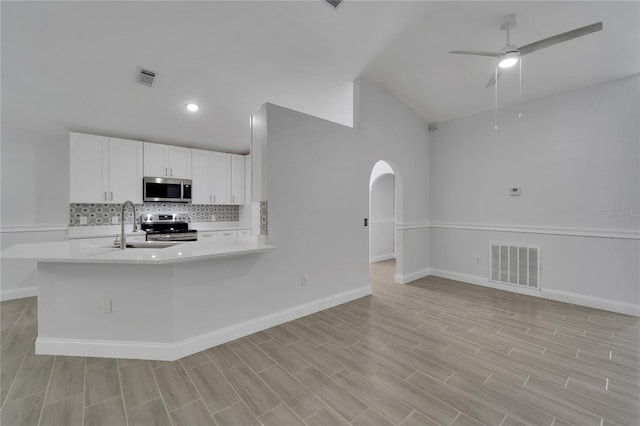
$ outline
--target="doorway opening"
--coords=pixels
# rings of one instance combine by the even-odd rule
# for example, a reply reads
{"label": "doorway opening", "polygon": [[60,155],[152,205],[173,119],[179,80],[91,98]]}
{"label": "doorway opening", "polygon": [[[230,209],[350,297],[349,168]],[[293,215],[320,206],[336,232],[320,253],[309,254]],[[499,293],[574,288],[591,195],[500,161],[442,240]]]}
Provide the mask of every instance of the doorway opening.
{"label": "doorway opening", "polygon": [[396,225],[397,217],[397,177],[396,172],[388,162],[380,160],[372,168],[369,185],[369,263],[385,262],[396,271],[397,257]]}

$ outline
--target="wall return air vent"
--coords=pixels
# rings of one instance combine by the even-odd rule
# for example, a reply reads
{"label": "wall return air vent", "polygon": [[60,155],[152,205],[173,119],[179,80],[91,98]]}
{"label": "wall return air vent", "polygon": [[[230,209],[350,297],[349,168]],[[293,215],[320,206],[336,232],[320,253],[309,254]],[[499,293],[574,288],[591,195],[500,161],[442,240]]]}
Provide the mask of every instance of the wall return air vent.
{"label": "wall return air vent", "polygon": [[138,82],[139,83],[145,86],[152,87],[154,86],[157,77],[157,73],[152,71],[141,68],[139,69]]}
{"label": "wall return air vent", "polygon": [[540,289],[540,247],[530,246],[516,245],[508,243],[494,242],[490,242],[490,256],[491,262],[490,281],[512,285],[532,289]]}

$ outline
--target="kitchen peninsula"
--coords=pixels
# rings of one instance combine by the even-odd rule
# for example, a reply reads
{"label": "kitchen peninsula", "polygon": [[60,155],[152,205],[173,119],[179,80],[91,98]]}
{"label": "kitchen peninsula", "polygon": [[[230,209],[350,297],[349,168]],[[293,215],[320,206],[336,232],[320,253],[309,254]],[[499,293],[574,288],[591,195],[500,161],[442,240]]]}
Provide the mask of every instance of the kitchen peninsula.
{"label": "kitchen peninsula", "polygon": [[251,328],[233,322],[233,312],[242,309],[239,302],[242,296],[234,286],[234,281],[241,282],[258,260],[260,255],[276,248],[252,239],[226,241],[201,241],[176,244],[165,248],[115,248],[104,239],[72,240],[60,242],[15,245],[1,252],[4,260],[37,262],[38,284],[38,337],[36,341],[36,353],[43,354],[174,360],[235,338],[240,334],[252,332]]}

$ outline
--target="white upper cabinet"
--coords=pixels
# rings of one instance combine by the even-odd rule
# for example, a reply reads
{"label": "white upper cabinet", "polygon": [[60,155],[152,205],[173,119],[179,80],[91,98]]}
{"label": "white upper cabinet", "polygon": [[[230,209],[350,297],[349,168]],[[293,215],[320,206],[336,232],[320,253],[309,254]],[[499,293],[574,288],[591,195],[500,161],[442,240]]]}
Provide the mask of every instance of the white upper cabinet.
{"label": "white upper cabinet", "polygon": [[168,146],[152,143],[144,142],[144,177],[164,177],[168,176]]}
{"label": "white upper cabinet", "polygon": [[168,165],[169,169],[169,177],[192,179],[192,160],[191,149],[182,147],[169,146],[169,156],[168,154],[169,161]]}
{"label": "white upper cabinet", "polygon": [[70,133],[70,203],[85,203],[108,202],[108,168],[107,164],[108,158],[108,144],[109,138],[100,136],[89,135],[77,133]]}
{"label": "white upper cabinet", "polygon": [[141,142],[123,139],[109,138],[108,170],[109,178],[109,202],[120,203],[129,200],[135,203],[142,203],[143,158],[143,147]]}
{"label": "white upper cabinet", "polygon": [[142,203],[142,177],[172,177],[192,180],[192,204],[243,205],[247,198],[246,192],[247,174],[246,156],[122,139],[76,133],[70,133],[70,203],[121,203],[128,200],[138,204]]}
{"label": "white upper cabinet", "polygon": [[192,178],[193,182],[192,197],[194,204],[221,204],[225,205],[234,204],[244,204],[245,198],[245,156],[236,155],[193,149],[192,154]]}
{"label": "white upper cabinet", "polygon": [[170,177],[192,179],[192,156],[190,148],[180,147],[144,142],[144,176],[153,177]]}
{"label": "white upper cabinet", "polygon": [[211,152],[212,188],[212,204],[231,204],[231,158],[230,154]]}
{"label": "white upper cabinet", "polygon": [[76,133],[70,133],[70,202],[75,203],[121,203],[127,200],[131,200],[135,203],[142,203],[142,187],[143,151],[142,142]]}
{"label": "white upper cabinet", "polygon": [[231,204],[245,204],[245,156],[241,155],[235,155],[231,154]]}
{"label": "white upper cabinet", "polygon": [[211,152],[197,149],[192,149],[192,204],[213,204],[212,179],[211,156]]}

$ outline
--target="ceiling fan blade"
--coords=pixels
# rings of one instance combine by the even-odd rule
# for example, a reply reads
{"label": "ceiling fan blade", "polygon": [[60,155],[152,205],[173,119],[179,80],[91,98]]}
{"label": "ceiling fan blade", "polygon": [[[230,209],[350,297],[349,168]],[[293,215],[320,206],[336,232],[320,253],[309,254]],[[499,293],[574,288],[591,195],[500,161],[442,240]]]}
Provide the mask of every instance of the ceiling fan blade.
{"label": "ceiling fan blade", "polygon": [[[495,70],[491,75],[491,76],[486,86],[486,88],[488,88],[494,86],[496,83],[496,75]],[[497,74],[497,78],[499,79],[502,73],[502,69],[498,68]]]}
{"label": "ceiling fan blade", "polygon": [[447,53],[451,54],[455,54],[472,55],[480,56],[497,57],[501,55],[501,53],[497,52],[474,51],[473,51],[454,50]]}
{"label": "ceiling fan blade", "polygon": [[579,37],[602,30],[603,26],[602,22],[598,22],[593,24],[579,28],[563,33],[523,46],[518,49],[521,56],[563,42]]}

